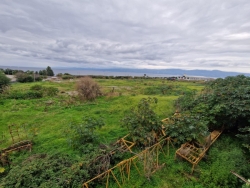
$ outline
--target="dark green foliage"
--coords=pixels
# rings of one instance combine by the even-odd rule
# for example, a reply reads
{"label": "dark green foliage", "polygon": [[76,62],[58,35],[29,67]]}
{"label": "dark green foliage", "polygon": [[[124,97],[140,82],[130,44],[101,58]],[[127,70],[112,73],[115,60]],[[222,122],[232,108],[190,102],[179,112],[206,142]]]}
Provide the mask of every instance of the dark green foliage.
{"label": "dark green foliage", "polygon": [[53,87],[43,87],[43,95],[46,96],[53,96],[57,95],[57,94],[59,91],[57,88]]}
{"label": "dark green foliage", "polygon": [[40,85],[37,84],[32,86],[31,85],[30,90],[34,90],[39,91],[43,89],[43,87],[44,86]]}
{"label": "dark green foliage", "polygon": [[39,70],[39,75],[46,76],[47,76],[47,71],[45,70]]}
{"label": "dark green foliage", "polygon": [[249,127],[239,128],[239,130],[241,134],[236,135],[243,140],[243,146],[246,147],[250,152],[250,127],[248,126]]}
{"label": "dark green foliage", "polygon": [[156,141],[156,136],[161,130],[161,122],[156,114],[153,110],[151,105],[153,104],[157,104],[157,99],[155,98],[144,98],[142,99],[141,99],[137,106],[137,107],[132,108],[121,121],[123,126],[127,127],[130,133],[130,135],[137,144],[144,146],[149,146],[155,143]]}
{"label": "dark green foliage", "polygon": [[96,133],[97,129],[100,129],[103,125],[104,127],[104,122],[102,118],[84,117],[80,123],[78,122],[71,122],[66,132],[70,146],[74,147],[73,148],[81,150],[87,153],[88,153],[88,149],[93,150],[92,144],[98,141],[98,137]]}
{"label": "dark green foliage", "polygon": [[38,99],[44,97],[49,96],[49,97],[57,95],[57,93],[60,91],[57,88],[53,87],[44,87],[40,85],[35,85],[31,87],[30,90],[24,91],[19,91],[15,90],[11,91],[8,93],[4,94],[3,98],[10,99],[24,99],[22,100],[31,99]]}
{"label": "dark green foliage", "polygon": [[203,118],[197,114],[184,113],[186,114],[176,115],[175,115],[169,119],[168,123],[164,124],[164,125],[167,135],[177,139],[177,143],[181,144],[186,142],[189,141],[195,140],[200,141],[200,140],[208,135],[208,127],[207,122],[199,120]]}
{"label": "dark green foliage", "polygon": [[35,99],[42,98],[43,95],[41,91],[33,91],[30,90],[26,91],[13,91],[6,95],[5,97],[8,99]]}
{"label": "dark green foliage", "polygon": [[82,182],[86,181],[89,177],[88,172],[85,165],[81,163],[77,163],[71,159],[67,156],[59,155],[48,156],[44,154],[39,154],[28,157],[25,161],[12,167],[7,176],[3,178],[0,184],[0,188],[2,186],[6,188],[10,188],[17,187],[15,188],[38,187],[81,187]]}
{"label": "dark green foliage", "polygon": [[50,66],[49,66],[46,68],[47,76],[54,76],[54,73]]}
{"label": "dark green foliage", "polygon": [[239,144],[230,138],[228,137],[221,137],[222,140],[215,143],[213,147],[210,150],[207,159],[206,164],[205,164],[200,176],[200,181],[204,186],[208,188],[219,187],[225,187],[236,188],[241,187],[243,182],[237,177],[230,173],[231,170],[245,177],[250,177],[250,167],[249,163],[246,159],[246,157]]}
{"label": "dark green foliage", "polygon": [[[243,130],[244,128],[249,129],[250,125],[250,77],[240,75],[235,77],[228,77],[224,79],[217,79],[208,83],[201,95],[190,95],[192,96],[187,95],[183,97],[176,103],[177,105],[176,107],[183,111],[190,111],[191,113],[201,117],[200,121],[208,124],[210,129],[217,129],[223,127],[227,130],[233,130],[236,134],[239,129]],[[244,135],[249,137],[249,131],[245,131]]]}
{"label": "dark green foliage", "polygon": [[64,79],[73,79],[75,77],[72,75],[65,74],[61,76],[63,80]]}
{"label": "dark green foliage", "polygon": [[10,81],[10,79],[4,74],[0,71],[0,93],[2,93],[5,89],[8,85],[9,87]]}
{"label": "dark green foliage", "polygon": [[33,82],[34,80],[33,76],[27,73],[21,72],[17,72],[19,73],[15,73],[17,74],[15,75],[18,82],[24,83],[27,82]]}
{"label": "dark green foliage", "polygon": [[39,70],[38,74],[42,76],[54,76],[54,73],[50,66],[49,66],[44,70]]}
{"label": "dark green foliage", "polygon": [[0,71],[1,71],[7,75],[15,75],[18,71],[19,73],[19,70],[15,70],[7,68],[8,69],[3,70],[5,69],[0,69]]}
{"label": "dark green foliage", "polygon": [[13,74],[13,70],[8,68],[2,71],[4,72],[4,73],[8,75],[12,75]]}
{"label": "dark green foliage", "polygon": [[180,111],[191,110],[190,103],[192,103],[192,101],[194,101],[196,97],[197,96],[196,91],[190,91],[192,92],[187,92],[183,95],[178,98],[175,102],[175,104],[176,108]]}
{"label": "dark green foliage", "polygon": [[56,96],[59,91],[58,88],[53,87],[49,86],[51,87],[44,87],[41,85],[36,84],[36,85],[31,86],[30,90],[37,91],[41,91],[43,94],[43,96]]}

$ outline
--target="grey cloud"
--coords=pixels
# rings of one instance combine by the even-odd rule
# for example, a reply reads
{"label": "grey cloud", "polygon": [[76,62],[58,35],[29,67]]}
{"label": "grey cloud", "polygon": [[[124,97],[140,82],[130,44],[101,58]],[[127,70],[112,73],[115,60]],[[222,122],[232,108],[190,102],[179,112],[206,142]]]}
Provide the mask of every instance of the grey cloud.
{"label": "grey cloud", "polygon": [[198,1],[194,0],[187,1],[161,0],[154,1],[146,0],[142,1],[136,0],[127,1],[105,0],[101,1],[95,0],[78,0],[74,1],[66,0],[50,0],[16,1],[2,0],[0,8],[0,44],[1,56],[7,59],[1,58],[0,65],[9,65],[8,60],[15,66],[30,59],[30,63],[40,67],[47,62],[59,67],[64,66],[89,67],[112,67],[157,68],[209,69],[232,70],[250,71],[250,2],[246,0]]}

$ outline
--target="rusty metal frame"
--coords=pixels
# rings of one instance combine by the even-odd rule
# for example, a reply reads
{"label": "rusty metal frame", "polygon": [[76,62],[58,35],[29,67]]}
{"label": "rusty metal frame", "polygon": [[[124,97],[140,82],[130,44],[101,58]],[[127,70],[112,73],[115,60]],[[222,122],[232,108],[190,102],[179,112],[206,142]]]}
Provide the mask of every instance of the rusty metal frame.
{"label": "rusty metal frame", "polygon": [[[12,140],[12,145],[6,148],[0,150],[0,160],[4,166],[4,164],[9,164],[8,157],[9,154],[14,151],[19,151],[23,149],[29,149],[30,153],[31,152],[32,146],[32,142],[29,140],[25,140],[19,141],[21,140],[20,137],[21,134],[19,130],[18,126],[17,126],[13,124],[8,126],[9,128],[9,132],[11,136]],[[27,138],[27,135],[24,136]]]}
{"label": "rusty metal frame", "polygon": [[[167,142],[167,149],[169,154],[169,143],[171,143],[173,147],[172,141],[173,140],[169,137],[163,139],[159,142],[150,147],[147,148],[141,152],[128,159],[122,161],[113,167],[104,172],[85,182],[82,186],[85,188],[89,188],[89,184],[94,181],[100,179],[106,178],[105,185],[106,188],[110,187],[109,186],[109,180],[110,180],[112,176],[119,188],[121,185],[125,183],[125,181],[130,179],[130,177],[131,167],[134,166],[139,175],[145,174],[147,170],[146,168],[150,156],[151,158],[153,154],[153,161],[150,161],[154,164],[152,164],[153,168],[151,173],[153,173],[164,165],[164,164],[160,165],[159,162],[159,157],[160,153],[163,153],[166,157],[166,155],[163,149],[163,147]],[[141,160],[142,162],[143,168],[143,172],[138,168],[138,164]],[[118,171],[118,175],[115,175],[114,171]]]}
{"label": "rusty metal frame", "polygon": [[[188,142],[184,144],[176,151],[175,156],[175,160],[177,157],[178,156],[186,160],[192,164],[192,168],[191,173],[193,173],[195,167],[205,155],[207,151],[210,147],[217,139],[221,134],[223,130],[213,130],[215,131],[211,132],[209,136],[211,136],[211,142],[207,147],[203,148],[199,148]],[[189,151],[184,154],[182,151],[185,151]]]}
{"label": "rusty metal frame", "polygon": [[129,150],[131,152],[133,151],[131,149],[135,144],[137,144],[131,141],[129,141],[126,139],[129,135],[128,133],[127,135],[123,137],[116,142],[116,144],[121,145],[121,149],[126,150],[124,151]]}

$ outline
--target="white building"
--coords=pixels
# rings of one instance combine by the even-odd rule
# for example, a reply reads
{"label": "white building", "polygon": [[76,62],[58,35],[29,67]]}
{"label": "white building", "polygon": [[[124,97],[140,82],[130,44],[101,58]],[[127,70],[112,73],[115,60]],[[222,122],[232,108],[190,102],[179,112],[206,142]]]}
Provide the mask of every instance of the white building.
{"label": "white building", "polygon": [[194,81],[205,81],[214,80],[214,78],[212,78],[201,76],[192,76],[182,75],[184,76],[179,76],[178,75],[177,80],[181,80]]}

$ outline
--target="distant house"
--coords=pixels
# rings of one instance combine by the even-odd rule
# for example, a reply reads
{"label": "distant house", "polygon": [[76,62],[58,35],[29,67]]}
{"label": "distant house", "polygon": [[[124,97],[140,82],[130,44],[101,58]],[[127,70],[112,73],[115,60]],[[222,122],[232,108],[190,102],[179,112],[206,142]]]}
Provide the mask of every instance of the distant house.
{"label": "distant house", "polygon": [[44,81],[58,81],[62,80],[58,77],[54,76],[50,77],[46,77],[48,78],[41,80]]}
{"label": "distant house", "polygon": [[182,76],[178,76],[177,79],[180,80],[195,81],[205,81],[214,80],[214,78],[212,78],[201,76],[190,76],[184,75]]}
{"label": "distant house", "polygon": [[6,78],[7,76],[10,80],[11,78],[11,82],[16,82],[17,80],[15,76],[16,75],[6,75]]}

